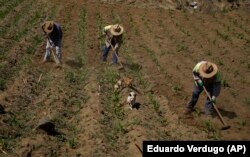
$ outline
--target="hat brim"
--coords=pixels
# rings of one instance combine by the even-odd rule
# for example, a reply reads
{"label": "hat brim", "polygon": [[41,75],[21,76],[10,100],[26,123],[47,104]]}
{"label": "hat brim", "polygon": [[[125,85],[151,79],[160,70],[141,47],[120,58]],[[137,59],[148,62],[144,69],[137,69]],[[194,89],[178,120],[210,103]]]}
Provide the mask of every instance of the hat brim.
{"label": "hat brim", "polygon": [[110,30],[110,32],[113,36],[117,36],[121,35],[124,31],[124,28],[122,26],[118,26],[122,29],[121,30],[120,32],[116,32],[114,29],[114,26],[116,25],[113,25]]}
{"label": "hat brim", "polygon": [[202,70],[206,63],[202,63],[199,68],[199,73],[202,78],[211,78],[215,76],[218,71],[218,68],[216,64],[210,62],[213,67],[213,71],[210,73],[206,73]]}
{"label": "hat brim", "polygon": [[52,26],[54,25],[54,21],[47,21],[46,23],[45,21],[44,27],[44,31],[47,33],[51,33],[53,30],[53,27],[52,28],[52,29],[48,29],[48,26],[52,25]]}

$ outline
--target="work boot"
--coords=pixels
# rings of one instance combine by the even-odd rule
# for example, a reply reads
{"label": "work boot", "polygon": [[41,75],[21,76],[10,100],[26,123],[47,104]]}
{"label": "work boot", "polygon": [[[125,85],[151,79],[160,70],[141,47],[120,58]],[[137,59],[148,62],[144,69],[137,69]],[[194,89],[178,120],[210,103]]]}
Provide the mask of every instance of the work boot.
{"label": "work boot", "polygon": [[111,62],[108,64],[112,66],[117,66],[118,64],[119,63]]}
{"label": "work boot", "polygon": [[215,110],[211,109],[207,111],[205,111],[205,115],[207,115],[209,117],[214,117],[215,116],[214,111]]}

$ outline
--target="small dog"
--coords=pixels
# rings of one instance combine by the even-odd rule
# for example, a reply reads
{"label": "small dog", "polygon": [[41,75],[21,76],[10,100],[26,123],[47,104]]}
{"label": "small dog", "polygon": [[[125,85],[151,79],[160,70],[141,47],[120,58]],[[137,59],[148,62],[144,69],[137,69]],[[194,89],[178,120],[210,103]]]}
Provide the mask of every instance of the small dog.
{"label": "small dog", "polygon": [[128,87],[128,88],[132,87],[132,83],[133,79],[131,78],[124,77],[124,78],[119,79],[115,85],[114,86],[115,91],[120,90],[121,90]]}
{"label": "small dog", "polygon": [[132,111],[134,105],[136,102],[136,96],[137,96],[135,92],[131,91],[133,92],[130,92],[128,97],[127,98],[127,103],[129,106]]}

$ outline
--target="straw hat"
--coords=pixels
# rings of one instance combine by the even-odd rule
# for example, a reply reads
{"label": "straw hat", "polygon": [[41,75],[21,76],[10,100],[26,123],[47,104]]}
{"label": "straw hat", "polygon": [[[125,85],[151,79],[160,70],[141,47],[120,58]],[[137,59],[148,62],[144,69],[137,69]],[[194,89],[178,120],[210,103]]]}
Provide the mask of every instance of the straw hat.
{"label": "straw hat", "polygon": [[206,78],[211,78],[216,75],[217,71],[218,73],[218,68],[216,64],[209,62],[205,62],[201,64],[199,68],[199,73],[201,77]]}
{"label": "straw hat", "polygon": [[118,36],[122,34],[124,30],[124,28],[120,25],[118,24],[113,25],[110,29],[110,33],[114,36]]}
{"label": "straw hat", "polygon": [[46,21],[43,25],[43,27],[42,27],[45,32],[47,33],[51,33],[53,30],[54,25],[54,21]]}

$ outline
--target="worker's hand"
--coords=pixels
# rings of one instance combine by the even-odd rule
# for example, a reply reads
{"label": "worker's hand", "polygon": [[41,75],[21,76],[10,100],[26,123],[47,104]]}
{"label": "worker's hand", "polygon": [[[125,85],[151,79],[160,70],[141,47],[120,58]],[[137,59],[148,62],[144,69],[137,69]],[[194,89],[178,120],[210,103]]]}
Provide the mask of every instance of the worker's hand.
{"label": "worker's hand", "polygon": [[118,45],[117,43],[114,48],[114,50],[117,50],[119,46]]}
{"label": "worker's hand", "polygon": [[203,85],[204,85],[202,80],[200,79],[199,79],[196,81],[199,87],[203,87]]}
{"label": "worker's hand", "polygon": [[216,103],[216,97],[214,96],[212,96],[210,102],[212,103]]}
{"label": "worker's hand", "polygon": [[55,46],[53,41],[51,40],[49,40],[49,41],[51,48],[54,48]]}

